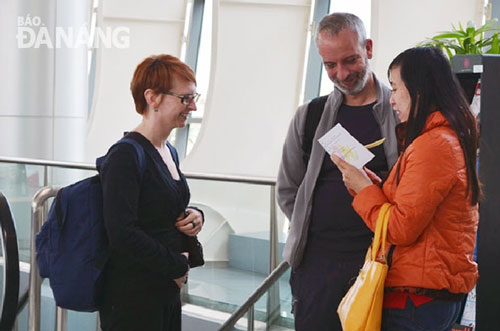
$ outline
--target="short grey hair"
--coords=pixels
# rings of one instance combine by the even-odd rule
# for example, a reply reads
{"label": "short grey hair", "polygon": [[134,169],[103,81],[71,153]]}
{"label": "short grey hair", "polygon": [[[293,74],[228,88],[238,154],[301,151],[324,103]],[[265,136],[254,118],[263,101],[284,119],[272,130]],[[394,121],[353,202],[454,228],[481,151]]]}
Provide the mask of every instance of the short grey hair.
{"label": "short grey hair", "polygon": [[335,36],[345,29],[349,29],[356,33],[358,37],[358,41],[360,45],[364,47],[366,44],[366,32],[365,27],[361,19],[357,16],[353,14],[349,13],[336,12],[328,15],[324,17],[320,22],[318,28],[316,32],[315,40],[317,41],[321,33],[327,33],[331,37]]}

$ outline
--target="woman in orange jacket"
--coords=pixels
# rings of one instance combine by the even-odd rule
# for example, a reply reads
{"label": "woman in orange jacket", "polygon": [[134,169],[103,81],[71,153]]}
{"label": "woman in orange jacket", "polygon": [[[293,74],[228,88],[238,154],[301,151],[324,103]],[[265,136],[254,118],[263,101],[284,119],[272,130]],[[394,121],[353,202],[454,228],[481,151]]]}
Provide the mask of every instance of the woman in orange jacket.
{"label": "woman in orange jacket", "polygon": [[380,207],[387,202],[391,204],[387,236],[392,245],[390,269],[386,278],[382,330],[450,330],[459,315],[464,297],[474,286],[478,277],[478,269],[473,257],[478,220],[478,202],[481,194],[476,168],[478,137],[476,123],[448,61],[439,49],[428,47],[416,47],[405,51],[395,58],[389,68],[389,77],[392,88],[391,104],[402,122],[397,129],[401,144],[400,156],[382,187],[376,184],[378,180],[366,168],[363,172],[332,154],[332,160],[343,173],[344,183],[355,195],[352,205],[370,229],[374,229]]}

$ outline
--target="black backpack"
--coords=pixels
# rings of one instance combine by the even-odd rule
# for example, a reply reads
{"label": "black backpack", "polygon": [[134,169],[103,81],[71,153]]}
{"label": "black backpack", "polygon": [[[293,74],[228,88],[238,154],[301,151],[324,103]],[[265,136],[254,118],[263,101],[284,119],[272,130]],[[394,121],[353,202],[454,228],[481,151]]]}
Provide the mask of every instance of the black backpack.
{"label": "black backpack", "polygon": [[[75,311],[92,312],[98,310],[98,303],[102,282],[101,274],[107,258],[107,238],[103,216],[102,188],[99,175],[94,175],[60,189],[52,203],[47,218],[40,231],[36,236],[36,258],[40,276],[44,278],[49,278],[55,301],[57,306]],[[146,160],[145,153],[141,145],[131,138],[122,138],[109,149],[110,150],[117,145],[123,143],[131,144],[135,148],[139,165],[139,170],[142,177],[146,169]],[[98,171],[108,154],[95,160]]]}
{"label": "black backpack", "polygon": [[303,155],[303,159],[304,163],[307,167],[311,153],[314,136],[318,125],[324,110],[328,95],[325,95],[314,99],[309,103],[307,111],[304,132],[304,136],[302,145]]}

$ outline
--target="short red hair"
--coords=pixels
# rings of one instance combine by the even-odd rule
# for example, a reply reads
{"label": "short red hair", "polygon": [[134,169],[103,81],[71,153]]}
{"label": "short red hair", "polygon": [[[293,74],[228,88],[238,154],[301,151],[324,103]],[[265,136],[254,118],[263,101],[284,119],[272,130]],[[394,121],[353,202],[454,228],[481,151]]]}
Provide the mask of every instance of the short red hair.
{"label": "short red hair", "polygon": [[170,91],[172,83],[175,79],[179,79],[196,83],[195,75],[193,71],[188,65],[171,55],[161,54],[162,55],[151,56],[145,59],[136,67],[130,86],[136,109],[141,116],[148,106],[144,96],[144,91],[151,89],[157,93]]}

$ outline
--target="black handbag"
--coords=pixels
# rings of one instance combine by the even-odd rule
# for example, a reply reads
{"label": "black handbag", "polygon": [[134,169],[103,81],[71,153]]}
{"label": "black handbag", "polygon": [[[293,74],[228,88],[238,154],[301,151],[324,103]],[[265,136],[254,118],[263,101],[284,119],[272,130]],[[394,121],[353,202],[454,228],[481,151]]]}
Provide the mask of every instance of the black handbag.
{"label": "black handbag", "polygon": [[197,238],[197,236],[188,236],[187,239],[187,250],[189,254],[189,264],[190,268],[193,268],[201,266],[205,263],[203,255],[203,249],[202,245]]}

